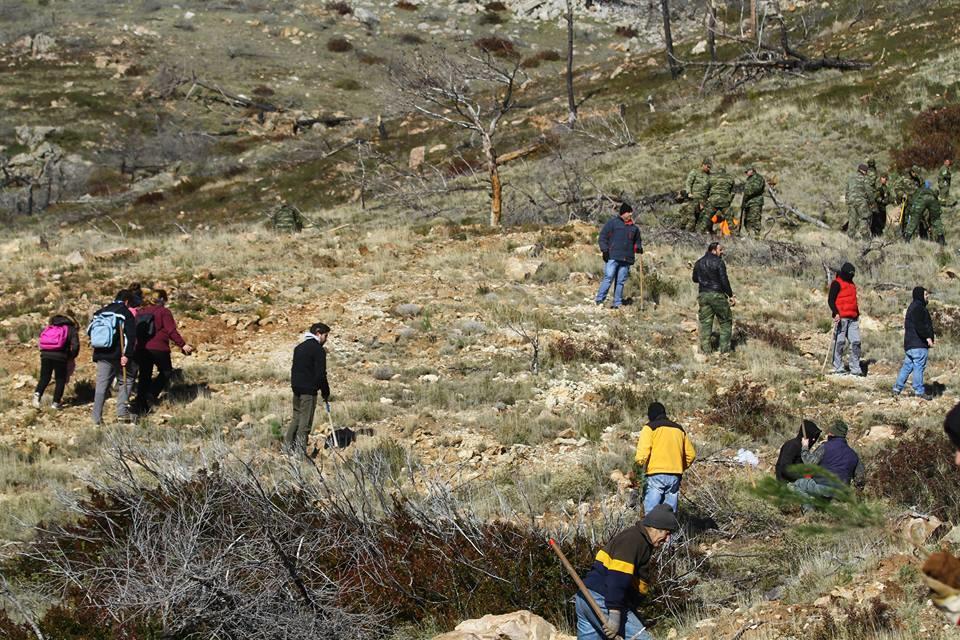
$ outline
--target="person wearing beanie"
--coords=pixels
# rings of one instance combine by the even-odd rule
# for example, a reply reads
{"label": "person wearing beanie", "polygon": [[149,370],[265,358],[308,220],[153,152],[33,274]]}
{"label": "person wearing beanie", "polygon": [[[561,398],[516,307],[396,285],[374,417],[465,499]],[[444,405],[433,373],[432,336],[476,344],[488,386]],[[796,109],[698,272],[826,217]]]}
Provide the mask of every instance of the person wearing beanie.
{"label": "person wearing beanie", "polygon": [[869,238],[872,215],[870,203],[874,200],[873,186],[868,175],[869,167],[865,164],[859,164],[857,172],[848,179],[845,196],[848,211],[847,232],[848,236],[856,241]]}
{"label": "person wearing beanie", "polygon": [[832,498],[837,490],[852,483],[858,489],[863,489],[866,479],[866,473],[859,454],[847,443],[848,425],[838,417],[827,430],[827,441],[811,451],[812,441],[808,438],[803,438],[801,457],[803,464],[818,466],[830,475],[808,474],[793,483],[793,487],[800,492],[812,497]]}
{"label": "person wearing beanie", "polygon": [[847,373],[843,365],[843,355],[847,344],[850,344],[849,375],[864,376],[860,363],[861,355],[861,340],[857,289],[854,283],[855,268],[850,262],[845,262],[831,284],[828,295],[828,304],[833,318],[835,343],[832,374],[843,375]]}
{"label": "person wearing beanie", "polygon": [[814,422],[804,419],[796,437],[786,441],[781,447],[775,469],[777,481],[788,483],[798,481],[802,477],[790,468],[802,464],[801,453],[803,449],[803,440],[808,439],[811,446],[818,440],[821,434],[820,428]]}
{"label": "person wearing beanie", "polygon": [[606,298],[610,288],[614,285],[614,298],[611,308],[620,308],[623,303],[623,289],[638,253],[642,255],[643,251],[641,234],[633,219],[633,207],[625,202],[620,205],[618,215],[612,217],[604,226],[599,234],[598,243],[604,263],[604,275],[595,298],[595,305],[602,305]]}
{"label": "person wearing beanie", "polygon": [[291,386],[293,394],[292,418],[284,440],[285,449],[292,455],[306,456],[308,438],[311,431],[319,393],[324,401],[328,403],[330,399],[330,389],[327,377],[325,344],[330,332],[330,327],[320,321],[312,325],[294,350],[291,372]]}
{"label": "person wearing beanie", "polygon": [[912,376],[914,396],[923,400],[932,400],[931,396],[927,394],[924,385],[924,375],[928,360],[929,349],[934,346],[935,335],[931,317],[927,308],[929,293],[925,288],[918,286],[913,289],[912,300],[905,314],[904,327],[904,342],[905,358],[892,390],[894,397],[898,397],[905,387],[908,377]]}
{"label": "person wearing beanie", "polygon": [[648,407],[648,420],[641,430],[635,456],[636,463],[645,469],[646,489],[643,501],[645,513],[651,513],[658,505],[665,504],[670,506],[673,512],[677,512],[682,475],[696,458],[696,452],[693,444],[681,426],[667,417],[667,412],[663,404],[655,402]]}
{"label": "person wearing beanie", "polygon": [[636,611],[642,597],[650,592],[650,565],[655,550],[668,542],[671,535],[679,530],[679,524],[673,511],[668,505],[659,505],[645,515],[641,521],[617,534],[597,553],[589,572],[583,581],[591,596],[606,617],[605,623],[598,619],[581,593],[575,599],[577,618],[577,640],[598,640],[618,637],[636,640],[653,640]]}

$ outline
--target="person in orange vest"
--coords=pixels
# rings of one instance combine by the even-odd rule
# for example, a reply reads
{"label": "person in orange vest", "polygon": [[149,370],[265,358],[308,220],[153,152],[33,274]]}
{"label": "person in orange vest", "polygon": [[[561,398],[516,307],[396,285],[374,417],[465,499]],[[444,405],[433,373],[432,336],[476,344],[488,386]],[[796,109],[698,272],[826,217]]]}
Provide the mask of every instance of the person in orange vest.
{"label": "person in orange vest", "polygon": [[833,366],[833,375],[847,375],[843,365],[843,356],[846,344],[850,343],[849,375],[860,376],[864,375],[860,365],[861,355],[861,337],[859,325],[859,310],[856,286],[853,281],[856,268],[848,262],[843,264],[829,290],[828,303],[833,317],[835,344]]}

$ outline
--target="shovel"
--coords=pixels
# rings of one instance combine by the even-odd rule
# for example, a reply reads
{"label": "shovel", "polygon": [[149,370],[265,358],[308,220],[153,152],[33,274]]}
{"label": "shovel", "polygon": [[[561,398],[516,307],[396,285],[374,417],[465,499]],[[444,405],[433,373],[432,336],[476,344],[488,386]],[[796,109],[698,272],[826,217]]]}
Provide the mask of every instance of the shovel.
{"label": "shovel", "polygon": [[[606,617],[595,601],[577,573],[568,560],[555,541],[551,538],[549,541],[549,545],[557,555],[566,570],[575,583],[582,596],[590,607],[594,614],[601,623],[601,625],[606,625],[607,621]],[[615,640],[622,640],[619,634]]]}
{"label": "shovel", "polygon": [[339,449],[339,444],[337,438],[336,430],[333,422],[331,409],[329,401],[325,401],[325,406],[328,417],[330,432],[333,439],[334,447],[335,449]]}
{"label": "shovel", "polygon": [[835,351],[837,339],[839,331],[839,322],[837,322],[832,329],[833,335],[830,347],[829,347],[824,360],[821,370],[821,375],[825,372],[827,364],[831,357]]}

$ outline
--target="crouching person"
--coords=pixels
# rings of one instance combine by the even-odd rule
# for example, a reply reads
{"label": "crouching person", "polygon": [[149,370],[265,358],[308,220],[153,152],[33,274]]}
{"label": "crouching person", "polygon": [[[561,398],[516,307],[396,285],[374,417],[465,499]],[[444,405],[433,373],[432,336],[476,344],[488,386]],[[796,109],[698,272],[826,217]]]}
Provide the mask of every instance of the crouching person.
{"label": "crouching person", "polygon": [[811,442],[809,437],[802,440],[801,460],[804,464],[818,466],[831,474],[823,476],[808,475],[794,482],[792,486],[798,491],[808,496],[830,499],[840,490],[852,483],[858,489],[864,488],[866,476],[865,470],[859,455],[847,442],[848,426],[843,420],[837,418],[828,429],[826,441],[814,450],[810,450]]}
{"label": "crouching person", "polygon": [[605,623],[599,620],[582,594],[578,593],[575,599],[577,618],[577,640],[597,640],[620,637],[626,640],[653,640],[635,611],[640,599],[649,592],[649,575],[651,561],[655,550],[665,544],[680,527],[670,506],[661,504],[645,516],[642,521],[616,535],[598,552],[584,583],[593,599],[607,618]]}

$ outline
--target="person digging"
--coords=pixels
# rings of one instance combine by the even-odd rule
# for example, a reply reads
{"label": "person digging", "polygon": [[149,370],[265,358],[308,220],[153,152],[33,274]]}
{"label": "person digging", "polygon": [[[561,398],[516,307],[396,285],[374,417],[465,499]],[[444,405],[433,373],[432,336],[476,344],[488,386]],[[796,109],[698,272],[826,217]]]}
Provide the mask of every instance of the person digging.
{"label": "person digging", "polygon": [[662,547],[680,527],[673,510],[667,505],[662,503],[645,516],[642,521],[614,536],[597,554],[590,570],[583,582],[589,594],[606,618],[606,623],[601,622],[582,593],[578,593],[575,598],[578,640],[595,640],[619,638],[626,640],[653,640],[637,613],[636,609],[642,597],[649,593],[650,567],[655,549]]}

